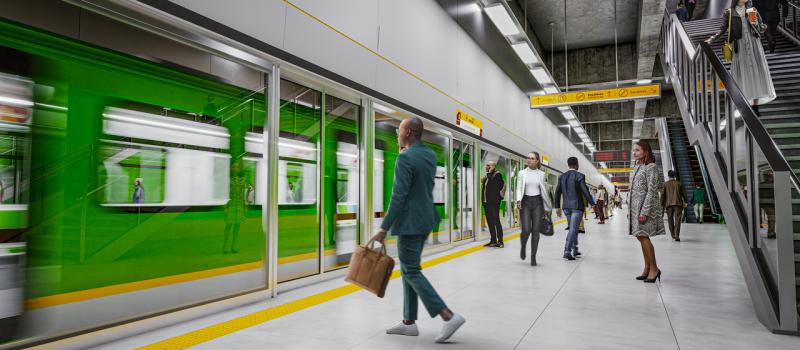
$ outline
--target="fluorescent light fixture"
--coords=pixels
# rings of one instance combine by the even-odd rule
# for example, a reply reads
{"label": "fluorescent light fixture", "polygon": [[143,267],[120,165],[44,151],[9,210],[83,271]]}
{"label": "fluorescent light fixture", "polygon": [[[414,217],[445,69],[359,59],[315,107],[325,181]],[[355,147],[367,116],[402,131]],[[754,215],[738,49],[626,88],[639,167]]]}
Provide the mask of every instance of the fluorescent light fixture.
{"label": "fluorescent light fixture", "polygon": [[471,4],[467,4],[464,8],[470,13],[473,13],[480,12],[481,8],[480,7],[477,3],[469,3]]}
{"label": "fluorescent light fixture", "polygon": [[515,52],[524,63],[529,64],[535,64],[539,62],[539,61],[534,52],[527,42],[520,42],[511,45]]}
{"label": "fluorescent light fixture", "polygon": [[552,84],[552,80],[551,80],[549,75],[545,69],[541,67],[537,67],[535,68],[530,70],[531,73],[537,81],[541,84]]}
{"label": "fluorescent light fixture", "polygon": [[502,35],[507,36],[519,34],[520,32],[512,18],[501,2],[496,4],[485,7],[484,10],[490,19],[498,29]]}
{"label": "fluorescent light fixture", "polygon": [[571,108],[567,106],[562,106],[558,107],[559,110],[563,112],[564,111],[569,111]]}
{"label": "fluorescent light fixture", "polygon": [[637,85],[644,85],[652,83],[652,79],[641,79],[636,82]]}
{"label": "fluorescent light fixture", "polygon": [[643,119],[634,119],[633,122],[636,123],[640,123],[644,121]]}
{"label": "fluorescent light fixture", "polygon": [[375,109],[388,114],[393,114],[397,112],[397,111],[393,109],[386,106],[382,105],[378,103],[373,103],[373,105],[374,109]]}
{"label": "fluorescent light fixture", "polygon": [[562,115],[568,120],[570,120],[577,119],[576,115],[570,110],[569,110],[562,112]]}
{"label": "fluorescent light fixture", "polygon": [[554,86],[546,86],[545,88],[544,86],[544,91],[548,94],[555,94],[560,93],[560,90]]}
{"label": "fluorescent light fixture", "polygon": [[[163,122],[150,116],[146,117],[135,116],[127,116],[118,114],[104,113],[103,116],[107,119],[115,120],[134,124],[145,125],[165,129],[179,130],[204,135],[228,138],[229,136],[227,132],[217,131],[213,129],[224,129],[220,127],[214,127],[210,125],[200,124],[197,127],[181,125],[177,123]],[[167,118],[158,116],[155,118]]]}
{"label": "fluorescent light fixture", "polygon": [[574,120],[568,120],[569,125],[575,128],[581,127],[581,123],[579,121],[572,119]]}
{"label": "fluorescent light fixture", "polygon": [[7,96],[0,95],[0,103],[10,104],[12,105],[24,107],[30,107],[35,106],[33,102],[28,100]]}

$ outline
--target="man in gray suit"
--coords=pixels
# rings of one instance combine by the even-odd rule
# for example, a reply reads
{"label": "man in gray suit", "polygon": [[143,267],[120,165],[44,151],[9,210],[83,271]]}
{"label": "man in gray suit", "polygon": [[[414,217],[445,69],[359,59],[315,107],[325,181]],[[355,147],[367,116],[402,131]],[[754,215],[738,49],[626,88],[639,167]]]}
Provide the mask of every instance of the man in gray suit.
{"label": "man in gray suit", "polygon": [[388,212],[383,221],[380,230],[373,239],[383,244],[387,230],[397,237],[397,246],[404,291],[404,321],[386,330],[387,334],[417,336],[419,332],[415,322],[417,318],[418,298],[422,300],[423,304],[431,317],[441,316],[445,322],[441,331],[435,340],[440,343],[448,340],[466,320],[462,316],[454,313],[448,308],[421,271],[421,255],[428,236],[440,221],[433,202],[433,190],[436,171],[436,154],[421,142],[424,127],[422,121],[417,117],[403,120],[398,128],[398,141],[400,148],[405,150],[398,155],[395,166],[392,194]]}

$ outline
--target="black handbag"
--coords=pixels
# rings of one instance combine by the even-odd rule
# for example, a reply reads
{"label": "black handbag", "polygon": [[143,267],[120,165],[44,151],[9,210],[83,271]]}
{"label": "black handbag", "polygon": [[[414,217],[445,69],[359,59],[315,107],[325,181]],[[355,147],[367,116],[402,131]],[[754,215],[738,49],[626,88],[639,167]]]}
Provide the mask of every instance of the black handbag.
{"label": "black handbag", "polygon": [[541,228],[540,234],[544,235],[545,236],[553,236],[554,232],[553,224],[549,214],[545,213],[542,217]]}

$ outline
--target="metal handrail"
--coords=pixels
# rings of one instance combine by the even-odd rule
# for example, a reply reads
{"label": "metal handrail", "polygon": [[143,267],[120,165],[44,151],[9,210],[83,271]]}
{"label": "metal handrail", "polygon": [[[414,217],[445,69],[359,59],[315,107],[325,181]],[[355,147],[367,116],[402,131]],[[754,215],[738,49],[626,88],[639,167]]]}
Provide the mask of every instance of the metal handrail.
{"label": "metal handrail", "polygon": [[[800,41],[800,26],[797,21],[800,20],[800,0],[788,0],[788,13],[784,14],[782,5],[780,8],[781,14],[779,24],[779,28],[783,29],[785,34],[789,35],[791,37],[796,41]],[[789,22],[785,21],[789,17],[793,19]],[[791,23],[791,26],[788,24]]]}
{"label": "metal handrail", "polygon": [[[740,114],[742,120],[758,146],[761,150],[769,165],[774,171],[785,171],[789,172],[791,181],[797,191],[800,192],[800,181],[794,173],[792,168],[760,120],[737,84],[735,80],[725,68],[719,58],[708,43],[704,42],[699,45],[706,59],[727,90],[729,97]],[[695,61],[699,57],[695,57]]]}

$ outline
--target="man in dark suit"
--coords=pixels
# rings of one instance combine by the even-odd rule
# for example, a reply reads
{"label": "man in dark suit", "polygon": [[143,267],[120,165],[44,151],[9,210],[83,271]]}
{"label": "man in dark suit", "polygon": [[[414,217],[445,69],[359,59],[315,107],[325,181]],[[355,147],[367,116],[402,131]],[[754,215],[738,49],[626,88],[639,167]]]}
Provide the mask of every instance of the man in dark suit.
{"label": "man in dark suit", "polygon": [[419,334],[415,321],[417,317],[418,299],[422,300],[423,304],[431,317],[441,316],[445,322],[436,342],[446,342],[466,320],[461,315],[452,313],[421,271],[421,255],[428,236],[441,220],[435,210],[433,199],[433,190],[436,171],[436,154],[421,142],[424,128],[422,121],[417,117],[403,120],[398,128],[398,143],[403,151],[398,155],[395,165],[393,189],[388,212],[383,221],[380,230],[373,239],[383,244],[387,231],[397,237],[397,246],[404,293],[404,321],[386,330],[387,334],[414,336]]}
{"label": "man in dark suit", "polygon": [[504,181],[501,174],[496,171],[496,164],[493,160],[486,163],[486,174],[482,181],[482,200],[487,222],[491,236],[490,241],[486,246],[504,248],[503,237],[503,230],[499,214],[500,204],[503,199]]}
{"label": "man in dark suit", "polygon": [[[581,173],[577,171],[579,167],[578,159],[574,157],[570,157],[567,162],[570,169],[559,177],[555,194],[554,205],[557,211],[557,216],[562,217],[562,208],[567,217],[570,229],[566,241],[563,257],[568,260],[573,260],[581,254],[578,250],[578,231],[585,207],[584,200],[588,201],[593,207],[595,204],[585,183],[585,176]],[[561,199],[563,193],[563,205]]]}
{"label": "man in dark suit", "polygon": [[754,0],[753,5],[758,11],[764,22],[767,26],[767,33],[768,49],[770,53],[774,53],[776,43],[777,29],[781,15],[779,11],[779,7],[783,7],[783,18],[788,15],[788,0]]}

